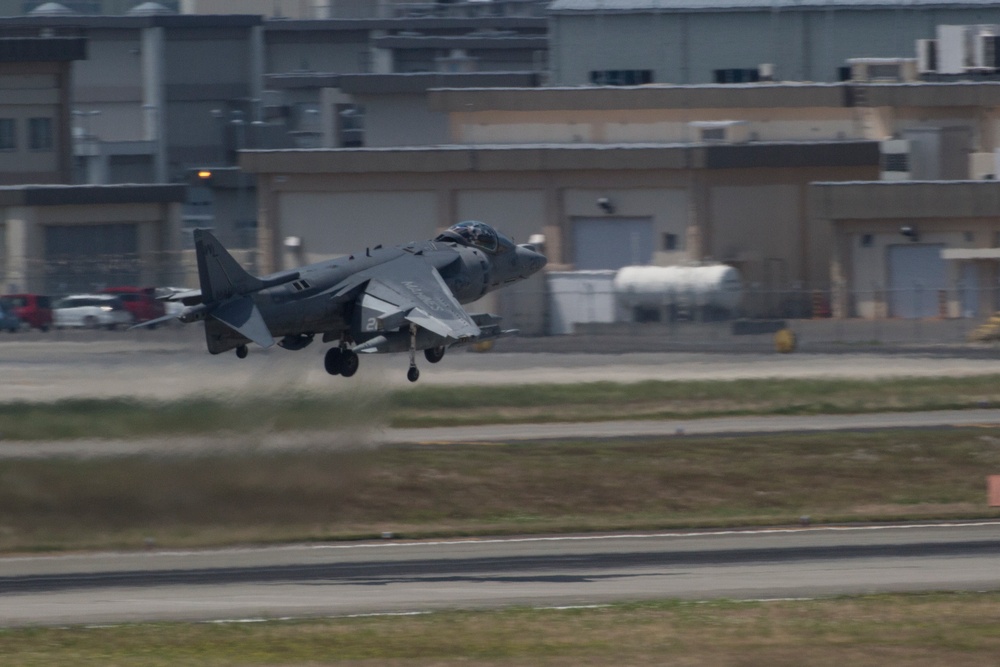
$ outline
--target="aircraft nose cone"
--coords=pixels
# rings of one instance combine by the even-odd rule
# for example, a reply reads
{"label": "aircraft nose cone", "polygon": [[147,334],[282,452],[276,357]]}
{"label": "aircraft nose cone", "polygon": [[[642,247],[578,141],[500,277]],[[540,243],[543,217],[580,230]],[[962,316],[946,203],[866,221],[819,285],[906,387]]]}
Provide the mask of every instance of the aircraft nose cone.
{"label": "aircraft nose cone", "polygon": [[535,250],[533,246],[524,244],[517,247],[521,277],[524,278],[535,273],[544,267],[547,263],[547,258],[543,255]]}

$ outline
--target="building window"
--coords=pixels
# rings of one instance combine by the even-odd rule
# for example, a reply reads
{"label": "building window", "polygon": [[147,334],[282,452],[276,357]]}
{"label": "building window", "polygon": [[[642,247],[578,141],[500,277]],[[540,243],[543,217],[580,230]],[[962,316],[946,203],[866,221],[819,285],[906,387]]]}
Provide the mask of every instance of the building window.
{"label": "building window", "polygon": [[663,251],[674,251],[678,250],[678,235],[671,233],[663,233]]}
{"label": "building window", "polygon": [[874,243],[874,238],[872,234],[862,234],[860,241],[860,246],[863,248],[869,248],[873,247]]}
{"label": "building window", "polygon": [[16,137],[16,123],[14,119],[8,118],[0,118],[0,150],[16,150],[17,146]]}
{"label": "building window", "polygon": [[592,84],[602,86],[632,86],[649,84],[653,82],[652,70],[599,70],[601,71],[590,71],[590,80]]}
{"label": "building window", "polygon": [[29,118],[29,147],[31,150],[44,151],[53,149],[52,118]]}
{"label": "building window", "polygon": [[364,146],[365,129],[364,127],[365,107],[361,105],[342,104],[336,106],[336,143],[337,147],[351,148]]}
{"label": "building window", "polygon": [[715,83],[720,84],[745,83],[760,81],[760,76],[758,68],[731,68],[729,69],[718,69],[713,71]]}

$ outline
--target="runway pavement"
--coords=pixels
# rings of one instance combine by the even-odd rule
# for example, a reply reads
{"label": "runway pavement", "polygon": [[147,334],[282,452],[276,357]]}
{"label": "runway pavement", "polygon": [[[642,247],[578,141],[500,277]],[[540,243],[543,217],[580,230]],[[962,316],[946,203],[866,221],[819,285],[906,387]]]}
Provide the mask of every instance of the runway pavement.
{"label": "runway pavement", "polygon": [[[769,598],[888,591],[1000,589],[1000,523],[968,525],[538,538],[519,540],[464,540],[415,544],[394,542],[192,552],[112,554],[0,558],[0,625],[95,623],[172,619],[196,620],[392,612],[518,604],[567,605],[647,598]],[[150,338],[131,331],[113,336],[60,336],[22,340],[6,337],[0,345],[0,401],[116,396],[172,399],[192,395],[239,395],[302,390],[336,397],[351,391],[405,386],[406,355],[365,357],[358,375],[348,380],[322,372],[322,349],[254,351],[247,360],[205,354],[199,338],[187,332],[159,332]],[[1000,355],[893,351],[811,354],[652,352],[636,354],[453,353],[439,365],[422,364],[421,384],[494,384],[770,377],[889,377],[1000,374]],[[956,424],[1000,424],[1000,410],[811,418],[783,417],[503,427],[467,430],[376,431],[367,435],[383,442],[487,441],[496,439],[577,437],[582,433],[603,437]],[[295,446],[304,435],[267,440],[275,446]],[[163,446],[155,442],[129,444],[133,447]]]}
{"label": "runway pavement", "polygon": [[[105,397],[124,396],[157,399],[173,399],[192,395],[233,396],[300,391],[317,392],[332,398],[362,389],[373,391],[406,386],[407,355],[364,355],[357,375],[352,378],[332,377],[322,369],[325,347],[317,344],[295,353],[278,348],[254,349],[246,360],[238,360],[234,354],[209,355],[196,329],[148,332],[61,332],[47,339],[40,334],[29,339],[0,336],[0,401],[46,401],[74,397]],[[1000,354],[984,348],[942,348],[938,352],[908,351],[904,348],[783,355],[771,352],[649,352],[617,354],[601,353],[599,346],[592,353],[520,352],[475,353],[462,349],[450,351],[439,365],[421,362],[421,385],[482,385],[661,380],[719,380],[768,377],[787,378],[857,378],[959,376],[1000,374]]]}
{"label": "runway pavement", "polygon": [[[790,432],[810,432],[904,428],[932,428],[965,427],[1000,428],[1000,409],[802,416],[748,416],[679,420],[643,420],[530,424],[498,424],[452,427],[406,428],[358,427],[349,432],[286,432],[253,434],[252,447],[255,452],[318,450],[331,447],[423,444],[444,445],[453,444],[553,440],[611,440],[627,438],[665,437],[679,438],[703,435],[733,435]],[[247,436],[212,435],[203,437],[159,438],[128,440],[87,439],[41,442],[0,441],[0,459],[46,458],[56,456],[77,458],[171,454],[176,455],[248,451]]]}
{"label": "runway pavement", "polygon": [[486,608],[510,605],[563,606],[646,599],[764,599],[907,591],[979,591],[1000,589],[1000,522],[907,526],[873,526],[588,536],[313,545],[214,551],[79,555],[0,559],[0,625],[100,624],[138,621],[240,619],[411,612],[459,608]]}

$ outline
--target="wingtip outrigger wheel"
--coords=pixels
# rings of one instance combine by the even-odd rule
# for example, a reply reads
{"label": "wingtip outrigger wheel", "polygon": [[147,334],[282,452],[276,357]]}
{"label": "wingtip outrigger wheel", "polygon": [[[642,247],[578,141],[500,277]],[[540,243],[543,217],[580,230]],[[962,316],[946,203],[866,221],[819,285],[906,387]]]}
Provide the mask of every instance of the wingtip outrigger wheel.
{"label": "wingtip outrigger wheel", "polygon": [[419,371],[416,366],[415,356],[416,346],[417,326],[411,323],[409,328],[410,332],[409,361],[410,366],[407,373],[407,379],[411,382],[416,382],[419,378]]}

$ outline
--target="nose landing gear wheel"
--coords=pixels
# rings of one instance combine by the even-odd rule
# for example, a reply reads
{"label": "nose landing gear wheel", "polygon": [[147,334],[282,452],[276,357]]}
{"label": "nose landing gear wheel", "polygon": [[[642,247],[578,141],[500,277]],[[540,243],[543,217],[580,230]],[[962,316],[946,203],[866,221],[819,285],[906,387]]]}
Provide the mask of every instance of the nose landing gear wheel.
{"label": "nose landing gear wheel", "polygon": [[414,367],[409,367],[407,374],[407,379],[411,382],[416,382],[419,378],[420,374],[418,368]]}
{"label": "nose landing gear wheel", "polygon": [[245,359],[248,355],[248,347],[245,345],[241,345],[236,348],[235,353],[236,351],[236,356],[240,359]]}

